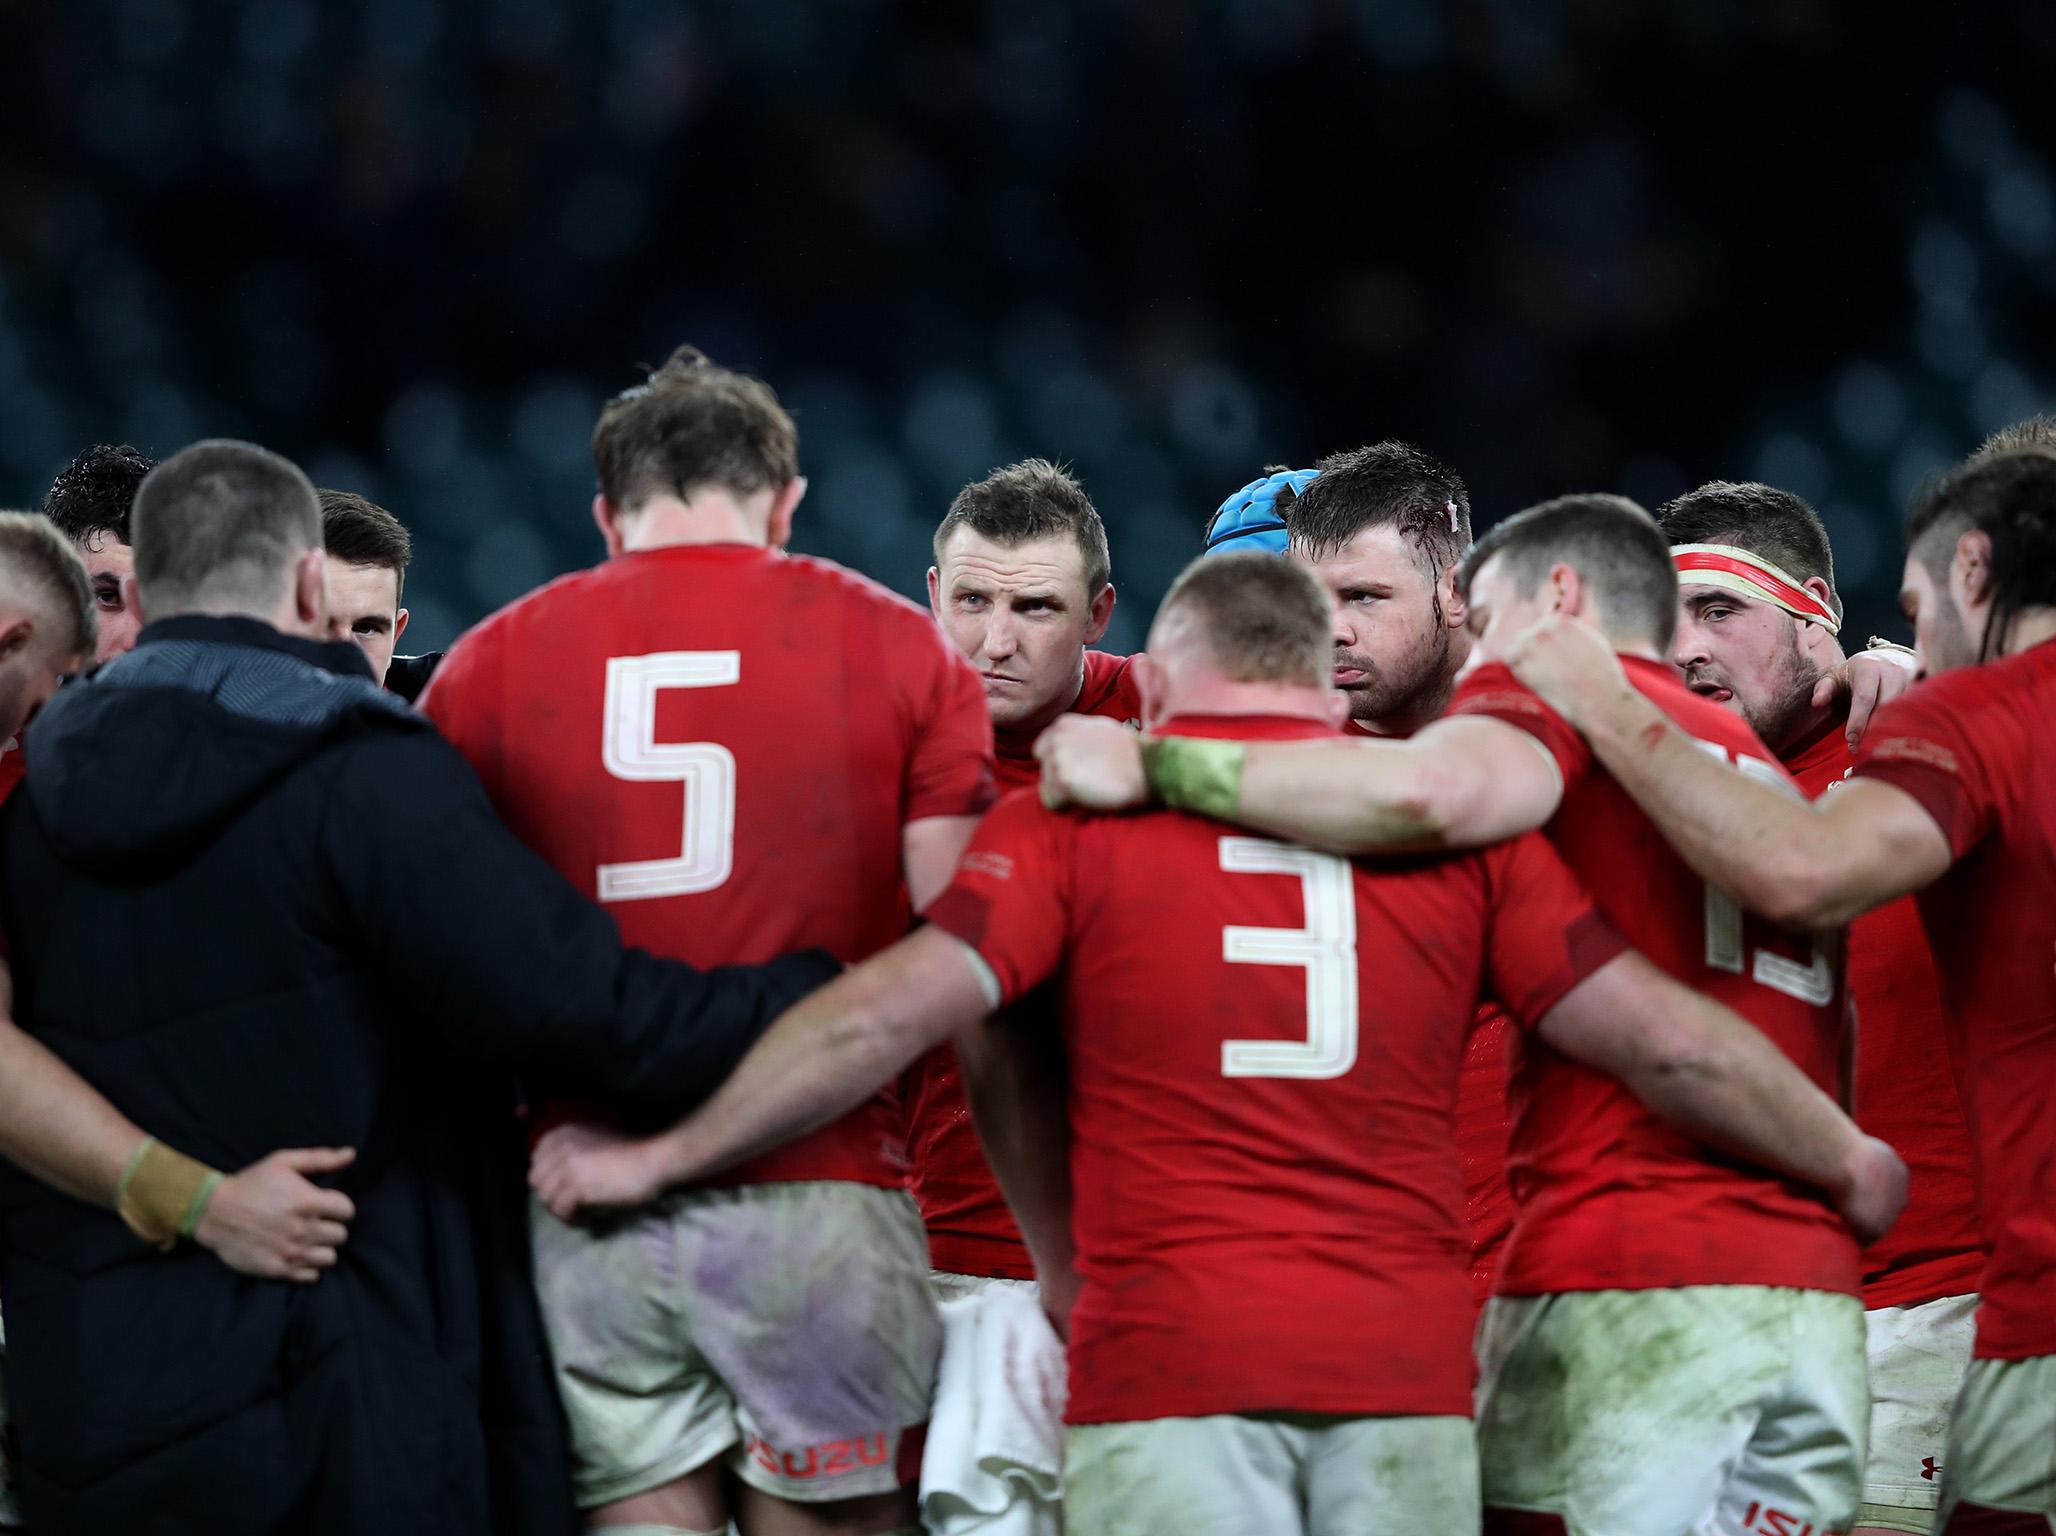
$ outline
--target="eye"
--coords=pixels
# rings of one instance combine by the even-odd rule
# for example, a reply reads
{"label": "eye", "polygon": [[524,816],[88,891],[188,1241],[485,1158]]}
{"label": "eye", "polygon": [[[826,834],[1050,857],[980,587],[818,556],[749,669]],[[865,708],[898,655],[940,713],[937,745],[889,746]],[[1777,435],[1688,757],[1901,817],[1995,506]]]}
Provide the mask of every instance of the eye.
{"label": "eye", "polygon": [[1726,617],[1732,616],[1734,610],[1721,606],[1715,605],[1702,609],[1701,614],[1702,621],[1710,623],[1717,622]]}
{"label": "eye", "polygon": [[102,611],[119,612],[123,606],[121,595],[118,589],[103,589],[94,592],[97,605]]}
{"label": "eye", "polygon": [[982,595],[973,593],[964,593],[958,595],[957,602],[960,607],[970,609],[975,609],[983,605],[985,600]]}

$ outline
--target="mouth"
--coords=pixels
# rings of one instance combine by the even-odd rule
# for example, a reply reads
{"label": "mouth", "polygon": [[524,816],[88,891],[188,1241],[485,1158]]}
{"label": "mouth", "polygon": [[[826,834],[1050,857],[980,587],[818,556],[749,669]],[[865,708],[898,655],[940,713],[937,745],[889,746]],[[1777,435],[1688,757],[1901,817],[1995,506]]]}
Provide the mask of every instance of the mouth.
{"label": "mouth", "polygon": [[1732,700],[1734,695],[1731,689],[1708,682],[1692,682],[1687,685],[1694,693],[1717,704],[1724,704]]}
{"label": "mouth", "polygon": [[999,685],[1010,687],[1017,687],[1022,685],[1022,680],[994,673],[986,672],[980,674],[982,682],[988,687]]}
{"label": "mouth", "polygon": [[1338,668],[1333,671],[1332,680],[1336,687],[1345,688],[1358,685],[1365,681],[1368,675],[1363,669],[1349,668]]}

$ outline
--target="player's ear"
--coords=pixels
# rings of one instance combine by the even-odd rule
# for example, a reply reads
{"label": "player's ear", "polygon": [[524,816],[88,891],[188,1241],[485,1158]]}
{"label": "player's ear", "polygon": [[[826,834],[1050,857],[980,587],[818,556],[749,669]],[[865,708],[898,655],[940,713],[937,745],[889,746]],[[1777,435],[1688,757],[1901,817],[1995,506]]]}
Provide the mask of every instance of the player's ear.
{"label": "player's ear", "polygon": [[773,548],[784,548],[790,540],[795,512],[806,491],[808,482],[804,476],[796,476],[777,491],[773,498],[767,525],[768,543]]}
{"label": "player's ear", "polygon": [[0,631],[0,659],[8,659],[26,650],[33,638],[35,627],[33,620],[21,617]]}
{"label": "player's ear", "polygon": [[1459,631],[1465,625],[1468,605],[1458,579],[1461,561],[1450,563],[1443,572],[1439,582],[1437,595],[1442,609],[1445,627]]}
{"label": "player's ear", "polygon": [[1090,621],[1085,636],[1086,644],[1094,644],[1103,638],[1109,625],[1116,601],[1116,589],[1109,583],[1091,599],[1089,607]]}
{"label": "player's ear", "polygon": [[1545,613],[1562,613],[1571,617],[1587,616],[1587,593],[1581,577],[1575,568],[1565,563],[1558,563],[1550,568],[1547,577],[1547,589],[1543,595]]}
{"label": "player's ear", "polygon": [[294,569],[294,596],[296,615],[301,623],[311,625],[325,625],[328,613],[325,579],[325,551],[318,547],[309,550],[296,561]]}
{"label": "player's ear", "polygon": [[409,622],[409,611],[403,607],[396,611],[394,626],[393,637],[396,647],[400,638],[405,632]]}
{"label": "player's ear", "polygon": [[1141,702],[1143,728],[1151,731],[1167,714],[1165,707],[1165,677],[1158,663],[1145,652],[1133,656],[1131,668]]}
{"label": "player's ear", "polygon": [[1992,543],[1989,534],[1973,529],[1960,537],[1952,567],[1952,580],[1959,590],[1965,606],[1973,610],[1983,607],[1990,599],[1992,583],[1991,576]]}
{"label": "player's ear", "polygon": [[927,570],[927,591],[932,615],[940,622],[942,616],[940,598],[940,580],[939,571],[934,565]]}
{"label": "player's ear", "polygon": [[614,515],[614,508],[602,491],[596,494],[592,503],[592,513],[595,524],[601,536],[609,558],[618,557],[623,551],[622,537]]}

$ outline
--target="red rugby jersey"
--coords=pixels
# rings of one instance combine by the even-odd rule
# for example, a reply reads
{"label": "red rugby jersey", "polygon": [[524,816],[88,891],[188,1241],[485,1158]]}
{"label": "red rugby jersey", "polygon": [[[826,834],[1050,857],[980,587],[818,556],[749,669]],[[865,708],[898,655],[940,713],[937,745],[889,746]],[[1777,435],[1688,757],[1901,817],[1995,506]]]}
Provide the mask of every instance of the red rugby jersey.
{"label": "red rugby jersey", "polygon": [[[1890,1232],[1864,1252],[1866,1307],[1913,1305],[1975,1290],[1983,1264],[1970,1137],[1949,1055],[1945,1018],[1934,964],[1915,901],[1911,896],[1880,907],[1850,924],[1847,975],[1857,1021],[1853,1103],[1858,1122],[1897,1150],[1910,1168],[1909,1202]],[[1845,780],[1855,758],[1846,740],[1846,711],[1840,711],[1784,758],[1784,765],[1809,798],[1819,799]]]}
{"label": "red rugby jersey", "polygon": [[[1514,1070],[1511,1181],[1521,1211],[1497,1281],[1501,1295],[1742,1283],[1859,1293],[1862,1272],[1854,1238],[1821,1193],[1724,1157],[1660,1121],[1617,1080],[1523,1036]],[[1459,688],[1451,712],[1490,715],[1529,731],[1549,751],[1564,776],[1564,801],[1545,831],[1609,920],[1653,963],[1751,1021],[1818,1083],[1839,1097],[1846,1019],[1836,958],[1751,916],[1693,874],[1564,720],[1497,663],[1478,668]],[[1689,692],[1667,665],[1623,657],[1631,683],[1710,750],[1788,788],[1791,782],[1739,717]]]}
{"label": "red rugby jersey", "polygon": [[[1016,792],[987,817],[953,885],[926,916],[982,953],[1011,1000],[1057,975],[1068,1067],[1074,1218],[1083,1287],[1071,1319],[1069,1421],[1088,1424],[1272,1409],[1349,1414],[1470,1414],[1474,1311],[1452,1123],[1460,1062],[1479,995],[1489,986],[1530,1023],[1624,947],[1542,839],[1532,836],[1477,853],[1357,864],[1171,811],[1102,818],[1059,815]],[[1321,738],[1328,728],[1302,719],[1189,717],[1162,727],[1173,734],[1260,740]]]}
{"label": "red rugby jersey", "polygon": [[[932,1264],[941,1271],[979,1276],[1032,1280],[1034,1266],[977,1138],[953,1046],[944,1045],[923,1058],[905,1078],[912,1187],[928,1230]],[[1101,716],[1139,725],[1141,705],[1129,658],[1087,651],[1081,691],[1068,713]],[[1041,777],[1032,734],[1002,732],[995,738],[1000,789],[1033,788]],[[1024,998],[1021,1008],[1049,1008],[1049,999]]]}
{"label": "red rugby jersey", "polygon": [[1916,797],[1947,836],[1956,862],[1917,898],[1935,963],[1980,1173],[1981,1226],[1989,1255],[1981,1278],[1976,1350],[1980,1358],[2023,1358],[2056,1354],[2056,970],[2056,657],[2056,640],[1988,664],[1952,670],[1929,679],[1880,711],[1858,749],[1855,774],[1889,783]]}
{"label": "red rugby jersey", "polygon": [[[991,727],[978,678],[919,608],[829,562],[742,544],[676,546],[625,555],[556,581],[487,619],[450,650],[420,704],[471,763],[508,826],[618,919],[625,942],[699,965],[756,962],[815,945],[854,963],[903,935],[910,921],[902,874],[902,828],[923,818],[978,814],[993,798]],[[819,1132],[743,1166],[722,1184],[827,1179],[897,1186],[906,1178],[899,1104],[887,1093]]]}

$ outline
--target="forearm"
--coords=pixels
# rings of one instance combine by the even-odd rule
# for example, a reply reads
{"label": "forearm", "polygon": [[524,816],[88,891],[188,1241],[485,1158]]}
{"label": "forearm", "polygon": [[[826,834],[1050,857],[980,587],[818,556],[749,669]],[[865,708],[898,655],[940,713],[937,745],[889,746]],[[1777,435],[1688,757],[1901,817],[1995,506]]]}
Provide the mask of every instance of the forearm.
{"label": "forearm", "polygon": [[1666,1029],[1666,1045],[1632,1073],[1628,1085],[1659,1117],[1715,1147],[1838,1195],[1864,1137],[1843,1109],[1752,1025],[1709,999],[1680,987],[1675,1005],[1684,1015]]}
{"label": "forearm", "polygon": [[974,1124],[987,1157],[1040,1275],[1060,1274],[1074,1268],[1067,1104],[1061,1064],[1052,1038],[1037,1035],[1027,1020],[999,1018],[974,1027],[958,1036],[958,1051]]}
{"label": "forearm", "polygon": [[1641,694],[1624,685],[1579,723],[1598,758],[1694,870],[1751,909],[1793,927],[1834,927],[1873,903],[1850,891],[1837,844],[1820,814],[1809,803],[1773,784],[1752,778],[1686,734]]}
{"label": "forearm", "polygon": [[1416,755],[1395,744],[1337,741],[1284,744],[1256,744],[1171,738],[1151,742],[1144,757],[1152,789],[1170,807],[1192,810],[1291,841],[1344,854],[1439,845],[1440,837],[1430,773]]}
{"label": "forearm", "polygon": [[0,1015],[0,1153],[38,1179],[71,1196],[104,1207],[112,1207],[123,1174],[144,1140],[145,1134],[57,1056],[6,1017]]}

